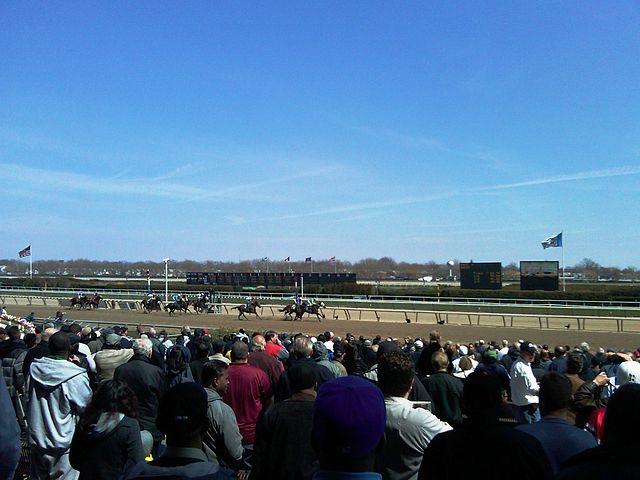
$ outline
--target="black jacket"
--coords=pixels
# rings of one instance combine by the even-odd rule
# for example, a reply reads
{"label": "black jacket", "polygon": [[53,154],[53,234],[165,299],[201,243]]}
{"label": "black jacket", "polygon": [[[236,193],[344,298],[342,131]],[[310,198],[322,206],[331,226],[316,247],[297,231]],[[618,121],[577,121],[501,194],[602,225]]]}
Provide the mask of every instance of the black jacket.
{"label": "black jacket", "polygon": [[152,435],[155,441],[162,441],[163,435],[158,429],[156,425],[156,420],[160,399],[164,392],[166,383],[165,374],[160,368],[152,364],[148,358],[139,354],[134,354],[128,362],[116,368],[114,375],[114,379],[127,383],[136,394],[138,401],[138,421],[142,430],[148,430]]}
{"label": "black jacket", "polygon": [[140,430],[137,420],[125,416],[113,429],[102,433],[96,433],[92,431],[86,432],[78,426],[75,431],[70,449],[69,460],[73,468],[80,471],[80,479],[103,480],[120,478],[127,467],[144,460],[144,454],[141,442]]}
{"label": "black jacket", "polygon": [[424,379],[424,384],[432,400],[433,413],[441,420],[448,423],[453,426],[461,425],[462,419],[462,405],[463,385],[462,381],[446,372],[437,372]]}

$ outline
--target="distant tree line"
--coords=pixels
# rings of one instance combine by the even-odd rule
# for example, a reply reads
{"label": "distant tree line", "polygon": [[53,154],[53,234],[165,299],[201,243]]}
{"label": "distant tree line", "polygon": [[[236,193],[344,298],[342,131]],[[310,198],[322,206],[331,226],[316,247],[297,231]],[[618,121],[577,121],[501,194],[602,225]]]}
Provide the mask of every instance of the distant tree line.
{"label": "distant tree line", "polygon": [[[236,262],[179,260],[169,261],[169,277],[174,278],[183,278],[188,271],[220,272],[310,272],[331,273],[335,271],[339,273],[356,273],[360,280],[414,280],[431,276],[433,281],[449,279],[449,273],[457,277],[459,273],[459,263],[456,259],[453,266],[433,261],[422,263],[398,262],[389,257],[377,258],[367,258],[352,262],[338,260],[334,263],[326,260],[309,262],[299,261],[286,262],[257,259]],[[164,263],[156,261],[100,261],[85,259],[71,260],[38,260],[33,263],[34,273],[40,276],[99,277],[145,278],[148,269],[152,278],[164,277]],[[593,260],[586,258],[577,264],[566,268],[575,278],[589,280],[640,280],[640,271],[635,267],[631,266],[624,268],[602,266]],[[28,273],[28,262],[14,259],[1,259],[0,264],[0,275],[23,275]],[[503,266],[503,279],[516,281],[519,277],[519,264],[511,263]]]}

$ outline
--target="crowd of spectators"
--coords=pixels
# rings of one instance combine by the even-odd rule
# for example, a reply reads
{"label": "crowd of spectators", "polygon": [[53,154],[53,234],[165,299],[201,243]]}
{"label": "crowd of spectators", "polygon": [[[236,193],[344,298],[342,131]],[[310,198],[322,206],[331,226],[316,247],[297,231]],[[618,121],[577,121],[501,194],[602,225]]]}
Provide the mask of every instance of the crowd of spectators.
{"label": "crowd of spectators", "polygon": [[0,478],[11,478],[19,465],[21,430],[29,452],[29,478],[139,479],[144,478],[223,479],[443,479],[455,474],[493,476],[509,472],[521,479],[599,479],[617,475],[626,479],[640,478],[640,459],[634,453],[640,442],[640,352],[592,351],[589,345],[538,345],[526,340],[459,343],[443,340],[436,330],[421,338],[367,338],[323,332],[315,336],[268,331],[232,333],[215,339],[205,329],[184,327],[177,336],[152,328],[115,326],[99,329],[73,324],[57,326],[45,324],[28,334],[15,324],[0,329],[0,358],[2,362],[0,444]]}

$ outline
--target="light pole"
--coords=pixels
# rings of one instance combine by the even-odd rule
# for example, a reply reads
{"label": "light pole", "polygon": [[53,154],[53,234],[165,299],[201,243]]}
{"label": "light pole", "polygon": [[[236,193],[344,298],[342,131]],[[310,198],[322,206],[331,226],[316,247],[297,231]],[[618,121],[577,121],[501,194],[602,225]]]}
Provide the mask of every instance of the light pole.
{"label": "light pole", "polygon": [[455,263],[453,260],[449,260],[447,263],[447,264],[449,267],[449,279],[450,281],[453,280],[452,269]]}
{"label": "light pole", "polygon": [[168,302],[168,263],[170,259],[171,258],[164,258],[163,261],[165,265],[165,302]]}

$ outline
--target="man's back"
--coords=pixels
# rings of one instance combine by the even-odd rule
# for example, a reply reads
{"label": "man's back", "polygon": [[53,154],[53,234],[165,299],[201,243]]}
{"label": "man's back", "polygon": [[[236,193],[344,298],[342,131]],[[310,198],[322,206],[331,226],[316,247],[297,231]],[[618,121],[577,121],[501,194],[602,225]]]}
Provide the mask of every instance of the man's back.
{"label": "man's back", "polygon": [[512,428],[495,424],[474,425],[468,421],[454,430],[437,435],[431,442],[425,452],[419,474],[418,479],[448,478],[452,468],[459,472],[490,472],[495,470],[498,465],[502,472],[517,472],[518,480],[545,480],[553,478],[551,467],[540,443],[536,438]]}
{"label": "man's back", "polygon": [[309,479],[317,468],[317,459],[310,442],[310,434],[312,426],[312,417],[313,397],[305,398],[298,393],[292,398],[273,405],[267,410],[257,426],[255,441],[255,461],[252,471],[251,478],[260,479],[264,478],[293,479]]}
{"label": "man's back", "polygon": [[462,406],[463,384],[461,380],[445,372],[441,371],[433,374],[425,380],[425,386],[433,402],[433,413],[441,420],[449,423],[452,425],[459,425],[462,421]]}
{"label": "man's back", "polygon": [[438,434],[451,430],[451,425],[441,421],[430,412],[421,408],[413,408],[411,402],[401,397],[385,397],[386,413],[385,446],[381,456],[381,465],[383,469],[383,478],[398,480],[416,479],[425,450],[431,440]]}
{"label": "man's back", "polygon": [[232,363],[229,367],[229,386],[224,396],[224,401],[232,408],[236,415],[240,432],[243,438],[243,444],[253,444],[256,423],[263,405],[271,396],[270,380],[263,371],[246,363]]}
{"label": "man's back", "polygon": [[138,406],[139,422],[142,430],[148,430],[153,436],[155,441],[163,438],[156,425],[156,417],[160,399],[164,391],[165,383],[165,376],[163,371],[159,367],[152,365],[148,358],[142,355],[136,354],[126,363],[120,366],[115,370],[114,379],[125,382],[135,393],[138,400]]}
{"label": "man's back", "polygon": [[586,450],[597,446],[597,443],[593,435],[575,426],[560,418],[546,417],[535,423],[522,425],[515,428],[518,430],[524,432],[537,438],[542,445],[550,462],[555,474],[557,474],[562,464],[571,457]]}
{"label": "man's back", "polygon": [[269,378],[271,385],[272,391],[278,381],[283,370],[283,364],[274,357],[263,351],[254,351],[249,354],[248,361],[249,364],[264,371]]}
{"label": "man's back", "polygon": [[31,365],[30,398],[28,409],[28,418],[31,443],[43,450],[65,450],[69,448],[75,428],[76,416],[88,403],[92,395],[86,370],[69,361],[45,357],[35,360]]}

